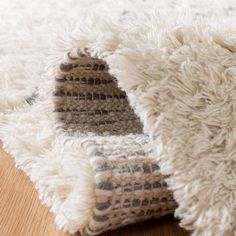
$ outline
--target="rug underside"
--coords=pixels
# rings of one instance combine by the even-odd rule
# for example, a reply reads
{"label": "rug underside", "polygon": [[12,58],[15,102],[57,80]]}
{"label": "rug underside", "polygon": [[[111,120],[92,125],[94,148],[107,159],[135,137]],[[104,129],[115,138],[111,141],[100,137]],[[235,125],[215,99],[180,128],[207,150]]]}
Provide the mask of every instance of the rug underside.
{"label": "rug underside", "polygon": [[66,3],[54,1],[11,1],[3,0],[0,4],[1,23],[0,50],[0,68],[2,76],[0,83],[0,138],[3,142],[5,150],[15,158],[17,166],[25,171],[39,192],[39,197],[55,215],[55,221],[58,227],[73,233],[79,231],[85,235],[96,235],[110,229],[175,212],[175,216],[181,219],[181,226],[192,231],[193,235],[212,235],[227,236],[236,234],[236,138],[236,36],[236,1],[214,1],[210,3],[203,1],[118,1],[75,1],[71,0]]}
{"label": "rug underside", "polygon": [[176,203],[171,192],[167,189],[167,185],[164,179],[165,177],[161,175],[159,167],[153,155],[153,150],[145,150],[150,139],[142,132],[143,126],[139,119],[130,106],[125,92],[120,89],[115,78],[109,74],[109,69],[107,64],[102,60],[83,53],[78,49],[67,52],[67,56],[60,65],[55,76],[55,90],[53,93],[54,112],[55,120],[60,128],[68,135],[77,136],[81,138],[81,148],[89,161],[92,171],[94,186],[93,194],[88,195],[87,198],[94,198],[94,204],[91,208],[91,212],[86,226],[80,230],[83,235],[96,235],[108,230],[113,229],[129,224],[138,222],[152,218],[158,218],[173,212],[176,207]]}

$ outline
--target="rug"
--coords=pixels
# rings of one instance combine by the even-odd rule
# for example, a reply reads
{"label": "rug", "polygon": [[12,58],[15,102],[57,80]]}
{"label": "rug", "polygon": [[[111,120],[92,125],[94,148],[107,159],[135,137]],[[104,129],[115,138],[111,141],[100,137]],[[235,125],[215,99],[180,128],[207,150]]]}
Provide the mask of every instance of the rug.
{"label": "rug", "polygon": [[0,53],[2,79],[0,81],[0,137],[4,143],[4,147],[15,159],[17,166],[26,172],[39,192],[39,197],[55,215],[55,221],[58,227],[73,233],[79,231],[83,234],[94,235],[106,230],[153,217],[159,217],[175,210],[175,216],[181,219],[181,226],[192,231],[192,235],[234,235],[236,231],[235,223],[236,217],[235,140],[235,105],[236,53],[235,21],[236,1],[230,1],[118,1],[69,1],[65,2],[49,1],[4,1],[0,3],[1,20]]}

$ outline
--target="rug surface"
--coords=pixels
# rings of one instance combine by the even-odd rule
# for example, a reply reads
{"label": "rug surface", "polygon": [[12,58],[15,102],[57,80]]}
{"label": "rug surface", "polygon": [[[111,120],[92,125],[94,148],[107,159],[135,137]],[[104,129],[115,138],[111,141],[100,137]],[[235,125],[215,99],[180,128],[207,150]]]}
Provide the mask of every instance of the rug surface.
{"label": "rug surface", "polygon": [[[103,222],[107,229],[112,228],[104,218],[94,214],[93,208],[97,202],[98,191],[104,197],[112,187],[104,182],[104,178],[109,179],[109,175],[105,175],[98,170],[98,177],[103,180],[100,189],[94,191],[94,168],[103,168],[104,155],[112,162],[116,156],[117,148],[127,154],[137,152],[129,160],[138,153],[145,153],[141,159],[143,172],[155,169],[155,162],[159,164],[162,175],[158,172],[154,177],[160,180],[168,196],[170,195],[163,181],[163,175],[178,205],[174,215],[181,219],[181,226],[193,231],[193,235],[236,235],[236,140],[235,118],[236,96],[236,1],[205,1],[201,0],[189,1],[156,1],[152,0],[144,1],[81,0],[57,1],[1,0],[0,5],[1,26],[0,45],[0,69],[1,73],[0,86],[0,138],[4,143],[4,147],[15,159],[17,166],[25,171],[38,190],[40,199],[48,206],[55,215],[55,220],[58,227],[73,233],[79,230],[85,234],[93,234],[92,228]],[[99,136],[87,131],[86,136],[63,131],[58,123],[55,108],[64,109],[60,100],[55,100],[55,91],[58,92],[59,74],[60,70],[68,72],[74,63],[68,63],[68,56],[79,51],[88,55],[93,60],[103,60],[109,68],[109,75],[114,77],[123,93],[119,91],[120,99],[125,92],[128,103],[140,120],[143,130],[140,134],[137,118],[133,118],[137,124],[130,134],[114,136],[114,134]],[[147,192],[154,187],[154,181],[148,186],[138,174],[130,177],[142,182]],[[172,209],[176,206],[170,197]],[[74,90],[69,84],[67,90]],[[155,201],[153,196],[148,201]],[[100,208],[108,207],[100,204]],[[145,156],[150,153],[150,159]]]}

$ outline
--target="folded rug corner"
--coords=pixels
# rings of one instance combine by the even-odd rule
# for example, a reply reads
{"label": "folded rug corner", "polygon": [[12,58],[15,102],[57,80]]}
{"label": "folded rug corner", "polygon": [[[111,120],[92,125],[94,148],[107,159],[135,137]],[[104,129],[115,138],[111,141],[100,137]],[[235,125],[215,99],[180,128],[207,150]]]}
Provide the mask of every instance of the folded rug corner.
{"label": "folded rug corner", "polygon": [[[28,174],[38,190],[40,198],[55,213],[57,226],[73,233],[80,230],[84,235],[96,235],[106,230],[153,217],[158,217],[175,211],[175,216],[181,219],[181,226],[192,231],[192,235],[234,235],[236,231],[236,150],[235,108],[236,104],[236,32],[235,17],[236,1],[215,1],[212,5],[199,1],[183,1],[189,8],[187,13],[179,9],[182,5],[167,1],[137,1],[134,8],[133,1],[121,1],[120,5],[110,1],[85,3],[81,0],[80,19],[78,19],[78,9],[62,3],[51,9],[52,1],[42,4],[41,8],[46,9],[44,13],[35,13],[41,1],[36,1],[20,9],[15,1],[9,4],[3,0],[4,6],[17,13],[18,22],[26,22],[23,31],[27,35],[32,33],[30,43],[22,36],[22,32],[16,33],[17,43],[14,38],[8,42],[3,34],[0,39],[9,51],[0,50],[2,61],[3,79],[0,83],[4,91],[0,96],[0,136],[7,151],[15,158],[17,165]],[[64,9],[71,10],[66,19],[69,23],[64,27],[58,22],[64,14]],[[45,24],[45,16],[51,16],[50,26]],[[16,68],[9,70],[9,62],[15,62]],[[27,15],[32,20],[34,27],[27,23]],[[93,12],[94,17],[85,17],[88,12]],[[217,17],[216,12],[224,19],[220,22]],[[163,12],[152,11],[152,6],[158,9]],[[115,15],[109,16],[110,8]],[[16,45],[16,51],[12,50],[12,45]],[[97,8],[106,10],[98,13]],[[50,34],[49,41],[46,34]]]}

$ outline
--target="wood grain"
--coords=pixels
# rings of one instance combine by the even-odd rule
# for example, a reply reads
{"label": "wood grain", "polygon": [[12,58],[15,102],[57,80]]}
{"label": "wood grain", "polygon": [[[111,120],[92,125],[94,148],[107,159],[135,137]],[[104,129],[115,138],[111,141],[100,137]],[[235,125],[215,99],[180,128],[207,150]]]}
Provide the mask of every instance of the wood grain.
{"label": "wood grain", "polygon": [[[1,143],[0,145],[0,235],[3,236],[68,236],[71,234],[60,232],[62,231],[57,230],[54,224],[52,215],[47,208],[42,205],[38,199],[37,193],[29,179],[22,171],[15,168],[14,160],[1,149]],[[158,220],[153,220],[140,224],[132,225],[110,232],[103,234],[103,236],[182,236],[186,236],[190,234],[179,227],[177,222],[171,216]]]}

